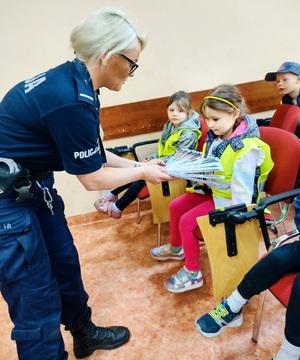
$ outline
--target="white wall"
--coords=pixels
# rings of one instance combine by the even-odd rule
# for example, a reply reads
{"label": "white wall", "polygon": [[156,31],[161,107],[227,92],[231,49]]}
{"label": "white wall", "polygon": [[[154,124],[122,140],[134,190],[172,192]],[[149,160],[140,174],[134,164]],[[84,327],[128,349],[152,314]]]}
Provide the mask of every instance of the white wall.
{"label": "white wall", "polygon": [[[300,7],[300,0],[218,0],[211,2],[200,0],[142,0],[121,0],[117,1],[95,0],[13,0],[7,1],[1,0],[0,29],[1,54],[0,59],[0,98],[17,82],[48,69],[73,57],[68,41],[71,30],[83,18],[96,8],[108,5],[121,5],[134,13],[140,26],[149,35],[149,43],[139,59],[140,66],[135,75],[120,92],[110,92],[104,88],[101,92],[102,107],[167,96],[180,89],[190,92],[213,87],[224,82],[239,83],[263,79],[266,72],[276,70],[283,61],[300,61],[300,48],[297,41]],[[87,193],[74,177],[66,174],[57,174],[57,186],[66,201],[67,215],[72,215],[93,211],[93,201],[98,197],[98,193]],[[105,146],[129,145],[136,141],[130,138],[106,143]]]}

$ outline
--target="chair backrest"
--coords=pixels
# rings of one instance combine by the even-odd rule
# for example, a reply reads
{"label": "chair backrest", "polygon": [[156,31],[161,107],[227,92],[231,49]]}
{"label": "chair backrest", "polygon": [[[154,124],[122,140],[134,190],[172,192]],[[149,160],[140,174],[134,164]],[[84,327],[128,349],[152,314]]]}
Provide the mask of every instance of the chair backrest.
{"label": "chair backrest", "polygon": [[269,289],[278,300],[286,307],[288,306],[289,301],[293,284],[295,279],[298,274],[299,273],[288,273],[281,278],[273,285],[269,288]]}
{"label": "chair backrest", "polygon": [[293,134],[285,130],[273,127],[260,127],[261,140],[268,144],[271,150],[271,155],[274,163],[274,167],[269,174],[264,189],[265,192],[270,195],[274,195],[297,188],[300,184],[300,140]]}
{"label": "chair backrest", "polygon": [[283,105],[279,105],[274,114],[272,118],[269,126],[272,127],[280,128],[291,132],[295,134],[296,134],[296,136],[300,137],[300,109],[297,105],[281,104]]}
{"label": "chair backrest", "polygon": [[203,148],[203,145],[207,136],[207,133],[209,129],[206,124],[204,120],[202,119],[200,119],[201,126],[201,130],[202,134],[200,140],[199,139],[197,150],[201,152]]}
{"label": "chair backrest", "polygon": [[138,142],[132,145],[132,151],[135,158],[135,160],[140,161],[144,160],[146,157],[157,151],[158,147],[158,139],[152,139],[154,140],[141,141],[143,142]]}

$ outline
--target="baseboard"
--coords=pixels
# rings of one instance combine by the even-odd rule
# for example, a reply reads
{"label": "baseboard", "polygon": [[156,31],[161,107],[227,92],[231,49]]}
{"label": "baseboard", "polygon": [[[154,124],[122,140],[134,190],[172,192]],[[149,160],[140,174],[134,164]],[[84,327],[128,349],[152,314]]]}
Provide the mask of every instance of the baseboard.
{"label": "baseboard", "polygon": [[[94,223],[100,221],[106,220],[111,218],[104,214],[94,211],[88,213],[76,215],[68,217],[67,216],[67,220],[69,227],[71,227],[81,225],[85,225],[90,223]],[[124,216],[134,216],[137,211],[137,205],[136,203],[132,203],[124,210],[122,218]],[[141,212],[143,212],[151,209],[151,203],[149,199],[146,199],[141,201]]]}

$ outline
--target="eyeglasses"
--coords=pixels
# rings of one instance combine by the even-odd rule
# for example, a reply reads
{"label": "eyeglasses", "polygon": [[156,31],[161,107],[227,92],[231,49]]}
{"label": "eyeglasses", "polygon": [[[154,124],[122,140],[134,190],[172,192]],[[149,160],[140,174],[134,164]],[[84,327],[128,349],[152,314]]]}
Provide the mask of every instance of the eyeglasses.
{"label": "eyeglasses", "polygon": [[138,64],[123,54],[117,54],[122,57],[129,63],[130,67],[129,75],[133,74],[133,73],[139,66]]}

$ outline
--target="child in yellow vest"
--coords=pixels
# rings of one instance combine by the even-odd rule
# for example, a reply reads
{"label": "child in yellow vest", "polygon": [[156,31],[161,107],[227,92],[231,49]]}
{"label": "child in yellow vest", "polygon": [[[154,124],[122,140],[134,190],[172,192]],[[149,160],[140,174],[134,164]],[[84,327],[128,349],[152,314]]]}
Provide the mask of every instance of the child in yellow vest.
{"label": "child in yellow vest", "polygon": [[151,256],[157,260],[185,260],[185,266],[170,278],[165,281],[164,285],[167,290],[174,293],[179,293],[201,287],[203,283],[199,262],[199,242],[194,235],[194,231],[197,226],[196,217],[207,215],[209,211],[240,203],[250,204],[256,202],[269,172],[274,167],[271,159],[269,146],[259,139],[259,129],[254,119],[246,114],[246,102],[236,87],[226,84],[219,86],[212,90],[210,94],[204,98],[200,106],[200,111],[209,129],[203,151],[205,157],[215,156],[219,158],[224,170],[214,173],[225,177],[221,179],[216,179],[202,187],[202,193],[187,193],[172,201],[169,208],[170,218],[170,244],[154,248],[150,252]]}
{"label": "child in yellow vest", "polygon": [[[158,143],[158,151],[144,159],[148,162],[154,159],[159,158],[165,161],[171,156],[175,154],[178,150],[183,148],[192,149],[196,149],[201,135],[199,118],[199,114],[192,109],[191,99],[188,93],[183,91],[179,91],[170,96],[167,105],[168,120],[163,129],[161,137]],[[122,186],[110,191],[107,195],[96,201],[94,205],[98,211],[118,220],[122,215],[122,211],[132,202],[136,199],[139,193],[146,184],[145,180],[139,180],[132,183]],[[122,197],[118,200],[118,194],[127,189],[128,189]]]}

